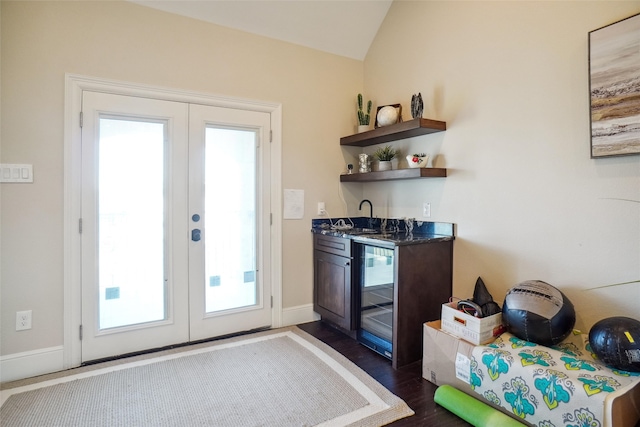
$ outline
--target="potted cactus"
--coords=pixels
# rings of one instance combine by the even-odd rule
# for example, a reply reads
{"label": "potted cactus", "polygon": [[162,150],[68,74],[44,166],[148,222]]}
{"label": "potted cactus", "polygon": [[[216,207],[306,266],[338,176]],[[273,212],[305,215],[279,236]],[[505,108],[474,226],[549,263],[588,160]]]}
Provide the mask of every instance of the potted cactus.
{"label": "potted cactus", "polygon": [[363,132],[369,130],[370,120],[370,115],[372,107],[372,102],[370,99],[367,103],[367,109],[365,114],[363,108],[364,104],[363,103],[363,96],[359,93],[357,97],[358,108],[357,112],[358,120],[358,132]]}

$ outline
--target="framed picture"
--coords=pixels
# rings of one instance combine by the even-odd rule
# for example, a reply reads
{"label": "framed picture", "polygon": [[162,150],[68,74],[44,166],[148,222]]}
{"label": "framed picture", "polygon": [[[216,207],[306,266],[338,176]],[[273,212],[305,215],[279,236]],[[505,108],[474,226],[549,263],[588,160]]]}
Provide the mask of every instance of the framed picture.
{"label": "framed picture", "polygon": [[640,13],[623,20],[589,32],[589,69],[591,148],[591,158],[640,154]]}

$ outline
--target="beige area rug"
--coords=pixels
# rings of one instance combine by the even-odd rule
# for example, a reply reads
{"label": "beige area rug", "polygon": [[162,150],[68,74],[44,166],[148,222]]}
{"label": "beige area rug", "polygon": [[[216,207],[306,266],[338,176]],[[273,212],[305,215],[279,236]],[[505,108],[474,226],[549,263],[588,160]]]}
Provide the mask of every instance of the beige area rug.
{"label": "beige area rug", "polygon": [[296,327],[291,327],[237,337],[159,353],[150,358],[124,359],[105,367],[99,365],[75,369],[42,377],[25,385],[19,382],[1,391],[0,423],[3,427],[16,426],[343,426],[381,426],[414,413],[406,404],[333,349]]}

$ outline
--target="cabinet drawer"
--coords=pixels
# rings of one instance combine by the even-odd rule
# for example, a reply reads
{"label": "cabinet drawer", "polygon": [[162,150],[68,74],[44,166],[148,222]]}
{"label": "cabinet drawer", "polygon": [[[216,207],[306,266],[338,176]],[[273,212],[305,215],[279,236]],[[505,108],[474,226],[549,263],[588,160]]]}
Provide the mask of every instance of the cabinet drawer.
{"label": "cabinet drawer", "polygon": [[319,234],[314,234],[314,249],[338,255],[340,256],[351,257],[351,240],[347,238],[338,237],[330,236]]}

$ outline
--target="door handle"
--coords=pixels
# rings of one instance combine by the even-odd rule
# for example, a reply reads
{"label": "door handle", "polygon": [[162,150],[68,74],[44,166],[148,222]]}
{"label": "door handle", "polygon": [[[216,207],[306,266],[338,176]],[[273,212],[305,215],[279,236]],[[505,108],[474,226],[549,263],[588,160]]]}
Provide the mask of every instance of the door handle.
{"label": "door handle", "polygon": [[193,229],[191,232],[191,237],[192,241],[196,242],[201,240],[201,230],[199,229]]}

